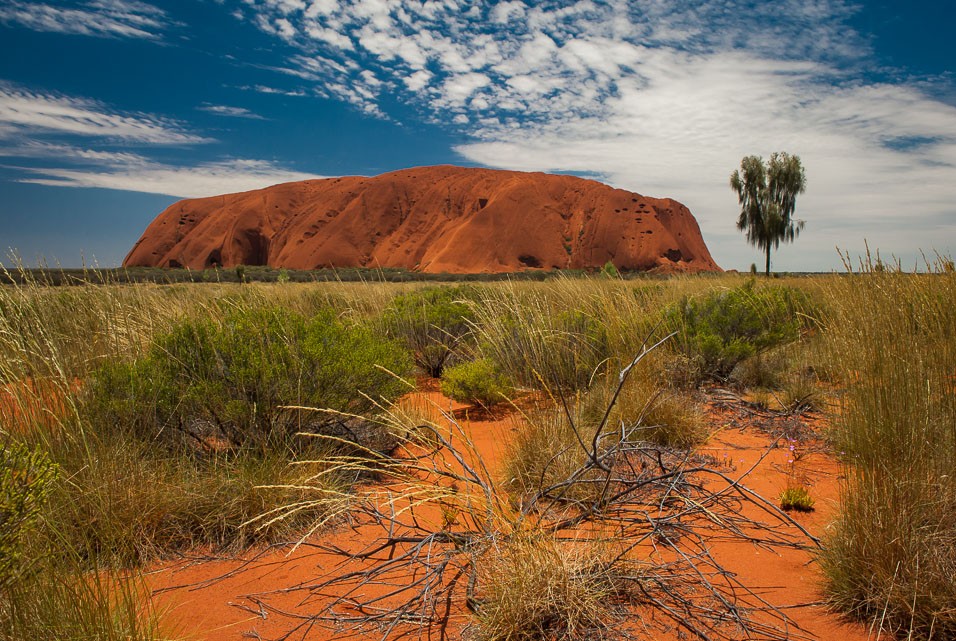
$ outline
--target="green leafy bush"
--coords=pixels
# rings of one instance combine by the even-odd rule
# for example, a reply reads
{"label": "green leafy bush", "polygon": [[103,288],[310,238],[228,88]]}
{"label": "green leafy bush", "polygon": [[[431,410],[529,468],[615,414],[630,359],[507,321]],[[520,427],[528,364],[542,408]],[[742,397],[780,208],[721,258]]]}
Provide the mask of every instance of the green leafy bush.
{"label": "green leafy bush", "polygon": [[810,303],[805,294],[789,287],[777,286],[756,287],[752,280],[740,288],[712,292],[700,298],[686,298],[667,312],[667,320],[671,329],[678,332],[677,344],[682,352],[693,359],[699,370],[699,378],[726,378],[738,363],[768,349],[797,339],[807,319]]}
{"label": "green leafy bush", "polygon": [[475,403],[485,406],[491,406],[508,398],[513,392],[513,388],[507,378],[491,359],[482,358],[477,360],[461,363],[445,370],[442,378],[441,389],[444,394],[457,401]]}
{"label": "green leafy bush", "polygon": [[38,517],[49,493],[57,473],[57,467],[40,450],[31,450],[17,443],[0,444],[0,591],[19,579],[22,571],[22,538]]}
{"label": "green leafy bush", "polygon": [[427,374],[433,377],[439,377],[448,361],[456,352],[461,342],[470,334],[471,324],[476,317],[468,301],[474,297],[474,289],[467,287],[428,287],[410,293],[397,296],[385,310],[383,319],[388,332],[391,336],[405,343],[414,355],[416,365]]}
{"label": "green leafy bush", "polygon": [[620,279],[620,273],[612,261],[607,261],[601,269],[599,274],[603,277],[610,279]]}
{"label": "green leafy bush", "polygon": [[130,363],[107,364],[97,371],[90,382],[84,405],[85,418],[98,427],[120,426],[148,439],[174,437],[206,446],[211,438],[236,447],[263,447],[277,443],[290,444],[296,432],[307,431],[324,417],[314,412],[293,410],[287,406],[306,406],[359,414],[371,409],[376,398],[395,399],[405,388],[395,375],[405,375],[412,365],[406,350],[361,326],[348,326],[339,321],[331,310],[325,310],[310,318],[278,308],[234,309],[219,322],[206,318],[184,320],[169,333],[158,337],[144,356]]}

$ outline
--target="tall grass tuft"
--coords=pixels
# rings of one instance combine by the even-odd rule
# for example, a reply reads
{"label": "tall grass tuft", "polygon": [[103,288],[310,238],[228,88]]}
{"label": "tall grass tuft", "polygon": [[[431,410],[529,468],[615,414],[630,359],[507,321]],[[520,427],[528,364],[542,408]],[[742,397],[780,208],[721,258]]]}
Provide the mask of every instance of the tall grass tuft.
{"label": "tall grass tuft", "polygon": [[489,291],[478,307],[476,328],[482,353],[495,362],[521,386],[555,392],[585,389],[606,370],[611,351],[607,330],[602,322],[589,307],[587,299],[580,299],[572,303],[562,300],[561,290],[523,287],[510,284]]}
{"label": "tall grass tuft", "polygon": [[842,510],[821,557],[830,598],[836,607],[861,619],[877,620],[883,628],[917,639],[950,639],[956,637],[956,481],[953,466],[956,453],[956,277],[937,264],[935,273],[909,274],[867,261],[860,270],[831,280],[825,290],[828,310],[824,338],[829,358],[846,389],[832,435],[838,449],[845,453],[847,479],[842,490]]}
{"label": "tall grass tuft", "polygon": [[561,544],[547,535],[522,537],[504,544],[480,571],[486,578],[480,582],[487,585],[477,617],[477,637],[482,641],[516,641],[597,639],[613,637],[612,629],[620,614],[620,593],[626,589],[620,578],[622,563],[615,561],[608,545],[589,541],[576,545]]}
{"label": "tall grass tuft", "polygon": [[105,571],[85,572],[80,566],[60,559],[12,586],[0,596],[0,641],[23,641],[29,639],[55,639],[59,641],[170,641],[179,637],[166,616],[151,604],[148,591],[136,575],[114,573]]}

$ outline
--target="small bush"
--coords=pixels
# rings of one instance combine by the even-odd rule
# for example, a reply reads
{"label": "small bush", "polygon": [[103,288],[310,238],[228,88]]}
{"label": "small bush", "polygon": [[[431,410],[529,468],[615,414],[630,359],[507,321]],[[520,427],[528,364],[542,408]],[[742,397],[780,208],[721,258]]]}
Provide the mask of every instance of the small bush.
{"label": "small bush", "polygon": [[457,401],[478,404],[489,407],[509,398],[514,391],[507,378],[500,370],[492,360],[483,358],[478,360],[461,363],[445,370],[442,377],[441,387],[442,393]]}
{"label": "small bush", "polygon": [[306,406],[359,414],[373,408],[378,398],[392,399],[406,389],[396,375],[406,375],[411,365],[406,351],[361,326],[346,326],[328,309],[311,318],[276,308],[233,310],[219,324],[208,319],[184,319],[173,331],[157,338],[145,356],[130,363],[105,364],[94,374],[83,404],[83,415],[96,429],[119,427],[148,440],[176,438],[201,448],[225,442],[228,446],[265,448],[274,445],[293,445],[294,435],[322,423],[322,417],[312,412],[289,410],[286,406]]}
{"label": "small bush", "polygon": [[599,274],[603,277],[614,280],[621,278],[620,273],[612,261],[607,261],[601,269]]}
{"label": "small bush", "polygon": [[0,592],[19,579],[25,569],[22,564],[22,549],[24,536],[38,518],[57,475],[57,468],[41,451],[28,449],[17,443],[0,444]]}
{"label": "small bush", "polygon": [[406,344],[413,354],[417,366],[429,376],[439,377],[450,358],[457,353],[460,344],[469,334],[474,315],[469,301],[474,295],[473,288],[463,287],[429,287],[397,296],[385,310],[383,318],[387,330],[392,337]]}
{"label": "small bush", "polygon": [[730,290],[713,292],[701,298],[686,298],[667,312],[669,327],[678,332],[677,344],[684,353],[698,362],[701,376],[707,378],[726,378],[741,361],[773,347],[798,339],[810,306],[807,297],[796,289],[779,286],[755,287],[752,281],[743,286]]}
{"label": "small bush", "polygon": [[779,500],[781,508],[786,511],[792,511],[809,512],[814,510],[815,501],[811,496],[809,490],[803,486],[788,486],[780,495]]}

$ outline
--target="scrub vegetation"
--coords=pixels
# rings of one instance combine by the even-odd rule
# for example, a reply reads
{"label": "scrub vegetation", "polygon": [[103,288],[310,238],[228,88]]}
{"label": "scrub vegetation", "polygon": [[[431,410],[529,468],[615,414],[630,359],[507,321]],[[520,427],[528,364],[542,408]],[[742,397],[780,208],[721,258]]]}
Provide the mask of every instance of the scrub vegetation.
{"label": "scrub vegetation", "polygon": [[[414,621],[445,625],[451,602],[466,604],[478,638],[487,640],[609,638],[622,634],[625,613],[652,610],[691,637],[729,639],[746,632],[783,640],[783,633],[725,604],[759,602],[756,594],[726,578],[708,550],[708,536],[750,536],[738,505],[760,497],[713,493],[727,471],[697,451],[712,429],[701,408],[704,393],[717,387],[747,399],[757,412],[830,412],[829,447],[841,460],[844,475],[838,517],[818,552],[829,600],[838,610],[913,640],[956,637],[956,477],[956,275],[946,259],[915,275],[872,261],[849,265],[845,274],[760,280],[738,275],[637,279],[602,274],[462,284],[358,282],[223,282],[161,284],[72,281],[72,287],[53,286],[27,270],[7,275],[0,300],[0,639],[172,639],[179,633],[145,595],[138,573],[149,563],[200,548],[229,553],[260,545],[295,541],[345,518],[390,532],[401,528],[409,534],[387,561],[315,590],[387,584],[398,570],[421,572],[422,581],[396,594],[394,610],[356,623],[382,626]],[[448,398],[483,407],[508,406],[523,416],[498,472],[490,472],[446,408],[414,404],[406,395],[433,377]],[[778,508],[812,509],[813,489],[795,486],[759,505],[782,524],[792,518]],[[410,521],[379,509],[386,495],[435,514]],[[673,553],[666,563],[633,552],[646,539]],[[769,545],[793,545],[784,535],[767,534]],[[330,605],[312,622],[334,619]]]}

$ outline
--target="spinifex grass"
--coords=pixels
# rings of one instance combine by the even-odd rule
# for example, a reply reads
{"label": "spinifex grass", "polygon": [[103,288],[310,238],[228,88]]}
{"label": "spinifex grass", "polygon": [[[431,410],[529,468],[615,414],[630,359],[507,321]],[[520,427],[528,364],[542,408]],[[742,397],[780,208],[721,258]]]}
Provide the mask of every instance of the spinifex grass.
{"label": "spinifex grass", "polygon": [[826,289],[828,309],[824,335],[830,359],[847,389],[832,433],[837,448],[846,455],[847,479],[842,491],[842,511],[829,536],[822,561],[831,600],[839,608],[858,617],[878,621],[883,628],[907,634],[908,638],[949,639],[956,637],[956,480],[952,476],[956,453],[956,275],[941,269],[938,273],[908,274],[887,270],[870,263],[859,272],[830,280]]}
{"label": "spinifex grass", "polygon": [[85,571],[81,563],[74,563],[61,552],[56,562],[47,563],[0,595],[0,641],[23,641],[29,639],[55,639],[59,641],[169,641],[180,638],[170,618],[151,604],[148,591],[136,574],[105,571]]}

